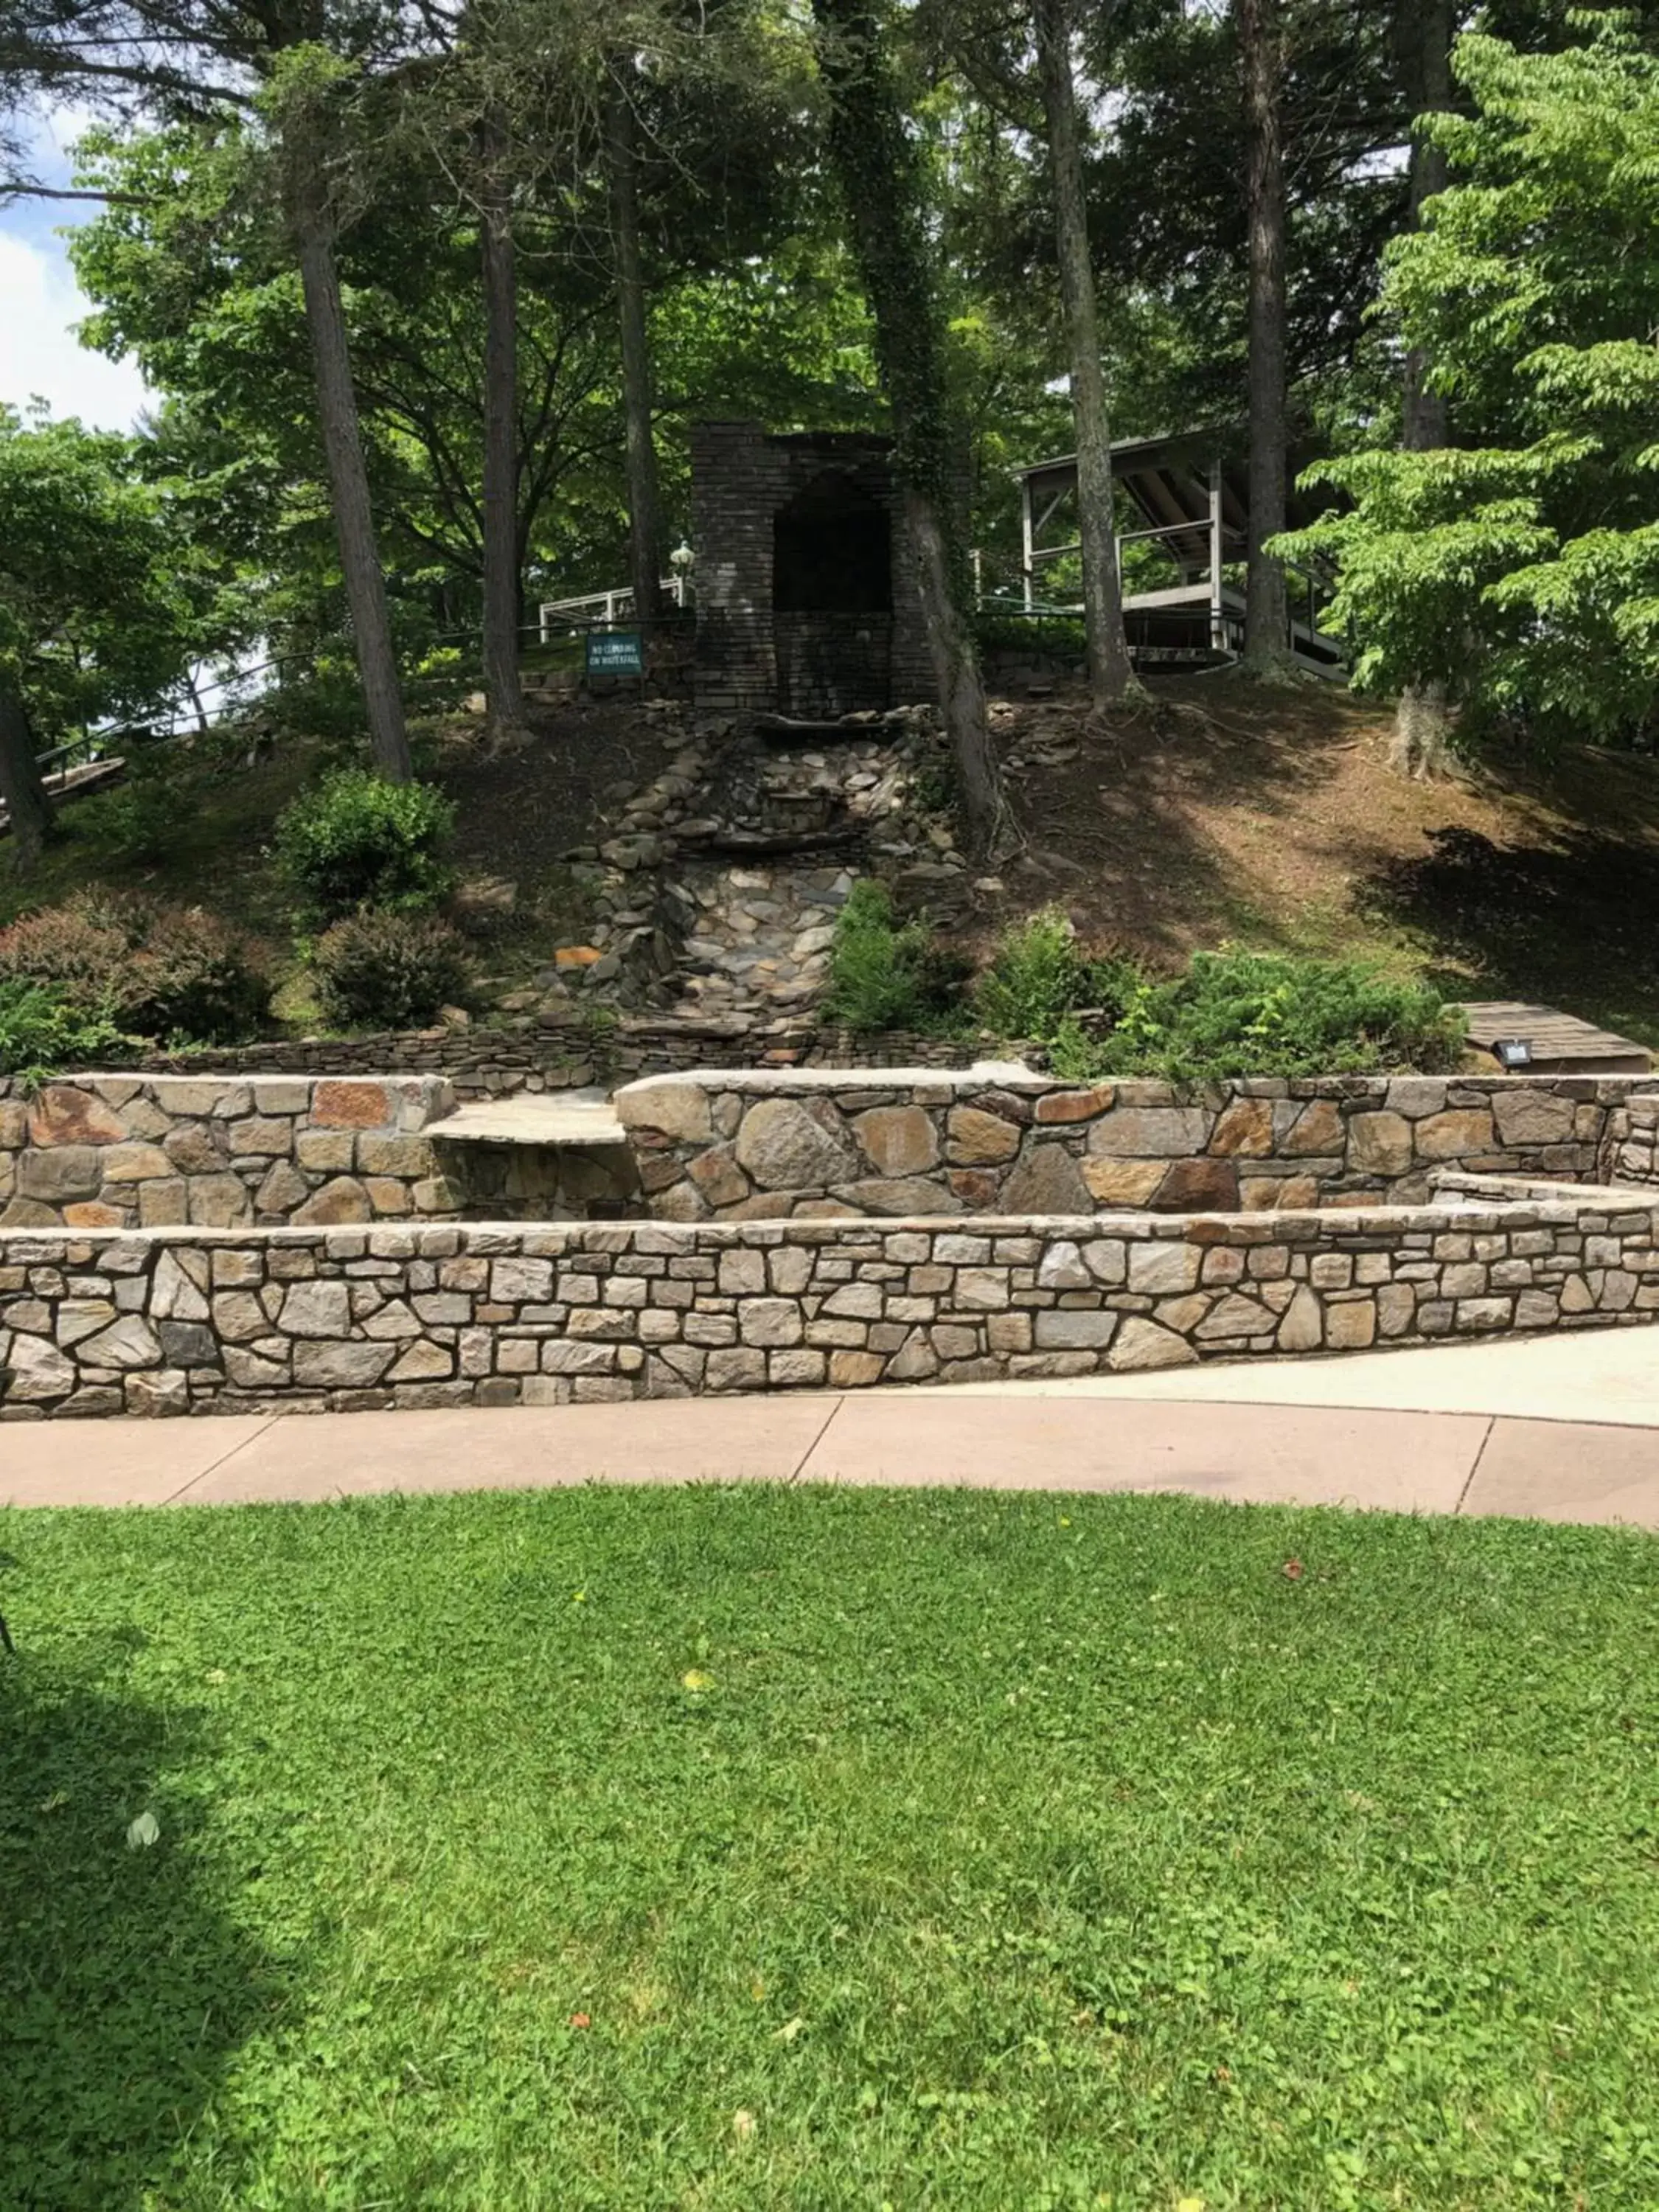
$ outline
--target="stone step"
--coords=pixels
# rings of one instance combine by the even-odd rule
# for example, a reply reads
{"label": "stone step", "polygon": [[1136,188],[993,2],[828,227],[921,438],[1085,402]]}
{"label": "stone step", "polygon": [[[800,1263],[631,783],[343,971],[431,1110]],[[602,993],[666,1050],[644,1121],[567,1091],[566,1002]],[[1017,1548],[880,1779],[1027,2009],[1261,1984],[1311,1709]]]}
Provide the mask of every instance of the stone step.
{"label": "stone step", "polygon": [[611,1147],[626,1145],[626,1135],[605,1092],[574,1091],[552,1095],[520,1094],[467,1104],[441,1121],[428,1124],[421,1134],[437,1142],[522,1146],[538,1149]]}

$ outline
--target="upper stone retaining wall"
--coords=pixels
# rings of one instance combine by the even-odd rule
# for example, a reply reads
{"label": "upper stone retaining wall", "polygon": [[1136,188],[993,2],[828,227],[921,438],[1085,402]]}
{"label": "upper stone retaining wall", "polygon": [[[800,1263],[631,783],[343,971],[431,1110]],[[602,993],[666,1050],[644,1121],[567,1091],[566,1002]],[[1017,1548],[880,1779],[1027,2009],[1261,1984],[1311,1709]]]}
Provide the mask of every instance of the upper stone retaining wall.
{"label": "upper stone retaining wall", "polygon": [[561,1091],[684,1070],[797,1065],[850,1068],[959,1065],[961,1044],[897,1031],[864,1038],[837,1026],[792,1018],[752,1021],[738,1015],[709,1021],[625,1018],[610,1025],[573,1013],[568,1017],[346,1038],[283,1039],[178,1054],[152,1054],[134,1063],[131,1073],[374,1077],[384,1073],[441,1075],[462,1100]]}
{"label": "upper stone retaining wall", "polygon": [[[961,1213],[1048,1216],[1143,1206],[1158,1212],[1251,1211],[1424,1201],[1437,1168],[1595,1181],[1610,1147],[1651,1169],[1659,1121],[1659,1085],[1653,1078],[1370,1077],[1249,1080],[1180,1089],[1146,1079],[1071,1086],[1012,1064],[949,1073],[922,1067],[844,1074],[828,1070],[726,1071],[651,1079],[623,1088],[615,1103],[635,1150],[652,1212],[672,1219]],[[1629,1129],[1639,1086],[1644,1132]]]}
{"label": "upper stone retaining wall", "polygon": [[1062,1376],[1650,1319],[1659,1308],[1659,1204],[1600,1190],[1511,1203],[1259,1216],[889,1222],[801,1219],[722,1224],[621,1224],[515,1228],[441,1224],[337,1229],[0,1233],[0,1417],[493,1404]]}
{"label": "upper stone retaining wall", "polygon": [[431,1077],[314,1078],[142,1077],[107,1073],[52,1083],[27,1097],[15,1080],[0,1078],[0,1228],[334,1224],[455,1212],[459,1203],[419,1131],[453,1107],[453,1094],[444,1081]]}

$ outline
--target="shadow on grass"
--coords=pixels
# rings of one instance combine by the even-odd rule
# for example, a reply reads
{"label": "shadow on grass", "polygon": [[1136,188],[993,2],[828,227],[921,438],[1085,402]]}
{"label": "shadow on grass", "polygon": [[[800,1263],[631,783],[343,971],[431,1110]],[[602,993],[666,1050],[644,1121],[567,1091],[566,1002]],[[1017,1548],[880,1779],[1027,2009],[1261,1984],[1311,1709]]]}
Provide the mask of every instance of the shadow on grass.
{"label": "shadow on grass", "polygon": [[1659,1036],[1659,946],[1650,921],[1659,908],[1659,851],[1584,831],[1571,832],[1547,844],[1505,849],[1472,829],[1449,825],[1430,833],[1434,850],[1421,857],[1394,861],[1378,871],[1360,892],[1363,904],[1391,921],[1431,937],[1452,957],[1466,963],[1475,979],[1440,976],[1456,995],[1541,1000],[1651,1042]]}
{"label": "shadow on grass", "polygon": [[[0,2200],[9,2212],[132,2212],[147,2203],[212,2096],[227,2060],[268,2006],[270,1979],[257,1947],[234,1927],[202,1847],[202,1808],[173,1778],[200,1766],[205,1736],[200,1717],[122,1693],[102,1668],[93,1684],[25,1655],[0,1661]],[[161,1832],[151,1847],[130,1846],[128,1824],[153,1810]]]}

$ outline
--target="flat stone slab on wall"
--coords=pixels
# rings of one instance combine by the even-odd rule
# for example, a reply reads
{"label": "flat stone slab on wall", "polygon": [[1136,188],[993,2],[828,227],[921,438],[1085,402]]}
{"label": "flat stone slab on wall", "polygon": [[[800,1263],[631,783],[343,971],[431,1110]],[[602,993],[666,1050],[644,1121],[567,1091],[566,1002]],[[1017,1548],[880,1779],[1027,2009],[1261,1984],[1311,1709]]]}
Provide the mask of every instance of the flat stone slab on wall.
{"label": "flat stone slab on wall", "polygon": [[[1643,1087],[1659,1117],[1659,1086],[1652,1078],[1379,1077],[1247,1080],[1182,1088],[1143,1079],[1073,1086],[1016,1065],[985,1064],[970,1070],[729,1070],[648,1079],[618,1091],[615,1107],[636,1152],[652,1212],[672,1219],[968,1213],[1049,1214],[1141,1208],[1173,1212],[1424,1202],[1437,1170],[1556,1176],[1565,1181],[1595,1182]],[[1632,1169],[1654,1155],[1653,1119],[1624,1146]]]}
{"label": "flat stone slab on wall", "polygon": [[428,1225],[0,1234],[0,1417],[526,1403],[1076,1375],[1647,1320],[1659,1310],[1659,1200],[1633,1205],[1629,1192],[1589,1191],[1508,1204],[1164,1218],[797,1220],[717,1224]]}

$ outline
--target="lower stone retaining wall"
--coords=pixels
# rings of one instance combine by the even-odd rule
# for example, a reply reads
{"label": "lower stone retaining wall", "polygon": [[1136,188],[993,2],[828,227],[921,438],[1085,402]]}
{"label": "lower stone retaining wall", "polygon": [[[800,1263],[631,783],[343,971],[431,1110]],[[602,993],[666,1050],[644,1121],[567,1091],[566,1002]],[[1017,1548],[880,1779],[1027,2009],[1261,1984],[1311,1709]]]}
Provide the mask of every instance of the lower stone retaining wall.
{"label": "lower stone retaining wall", "polygon": [[0,1229],[347,1223],[456,1212],[459,1205],[420,1131],[453,1108],[453,1092],[434,1077],[193,1079],[101,1073],[25,1092],[16,1079],[0,1078]]}
{"label": "lower stone retaining wall", "polygon": [[[1423,1202],[1437,1170],[1553,1176],[1566,1181],[1596,1182],[1610,1147],[1652,1175],[1659,1091],[1654,1077],[1357,1077],[1247,1080],[1184,1088],[1139,1079],[1079,1087],[1011,1065],[950,1074],[924,1067],[842,1073],[811,1070],[728,1071],[649,1079],[617,1093],[617,1111],[631,1135],[653,1213],[679,1219],[763,1218],[775,1215],[1061,1214],[1130,1207],[1173,1212]],[[1624,1133],[1634,1115],[1645,1132]]]}
{"label": "lower stone retaining wall", "polygon": [[1650,1319],[1659,1308],[1659,1202],[1632,1206],[1628,1192],[1587,1191],[1518,1202],[1258,1216],[884,1222],[801,1219],[723,1224],[622,1224],[511,1228],[456,1224],[358,1228],[0,1234],[0,1417],[525,1403],[1073,1375]]}

